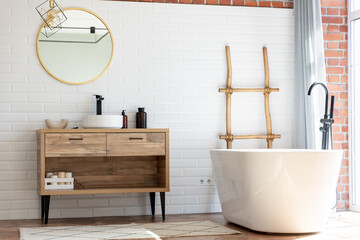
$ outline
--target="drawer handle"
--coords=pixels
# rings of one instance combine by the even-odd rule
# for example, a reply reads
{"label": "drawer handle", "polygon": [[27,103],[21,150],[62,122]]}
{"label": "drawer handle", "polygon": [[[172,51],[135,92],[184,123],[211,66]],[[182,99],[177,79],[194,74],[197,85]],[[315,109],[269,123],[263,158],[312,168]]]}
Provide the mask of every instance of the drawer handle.
{"label": "drawer handle", "polygon": [[69,140],[83,140],[83,138],[79,137],[81,138],[69,138]]}
{"label": "drawer handle", "polygon": [[143,140],[145,138],[142,138],[130,137],[129,140]]}

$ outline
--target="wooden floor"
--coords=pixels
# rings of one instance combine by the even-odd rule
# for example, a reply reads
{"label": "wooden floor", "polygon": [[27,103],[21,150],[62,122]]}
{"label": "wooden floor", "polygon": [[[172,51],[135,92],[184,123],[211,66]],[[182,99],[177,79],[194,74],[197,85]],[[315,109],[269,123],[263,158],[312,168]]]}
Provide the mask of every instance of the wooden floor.
{"label": "wooden floor", "polygon": [[[192,239],[199,240],[268,240],[266,239],[273,240],[277,239],[282,240],[291,240],[295,239],[310,240],[356,240],[360,239],[360,213],[348,212],[342,212],[337,214],[337,216],[329,220],[328,226],[322,233],[310,234],[295,234],[291,235],[281,234],[268,234],[256,232],[250,230],[225,221],[221,214],[203,214],[181,215],[167,215],[167,221],[175,222],[178,221],[189,221],[210,220],[225,225],[230,228],[238,230],[243,233],[239,235],[196,237],[166,238],[169,240],[177,239],[186,240]],[[116,217],[69,219],[50,219],[48,226],[84,225],[95,225],[118,224],[138,223],[161,222],[161,217],[159,216],[154,218],[150,216],[138,216],[134,217]],[[0,240],[15,240],[19,239],[19,228],[24,227],[44,227],[40,220],[15,220],[11,221],[0,221]]]}

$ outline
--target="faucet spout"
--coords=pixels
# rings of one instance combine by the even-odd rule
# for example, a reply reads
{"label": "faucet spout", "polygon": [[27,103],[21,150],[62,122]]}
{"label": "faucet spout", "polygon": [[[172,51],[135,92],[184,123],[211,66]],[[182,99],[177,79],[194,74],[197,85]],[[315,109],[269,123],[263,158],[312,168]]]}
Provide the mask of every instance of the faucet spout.
{"label": "faucet spout", "polygon": [[323,87],[325,91],[325,106],[324,119],[327,119],[328,117],[328,98],[329,92],[328,94],[328,89],[325,84],[318,82],[314,82],[310,87],[308,91],[308,95],[310,96],[313,88],[317,85],[319,85]]}
{"label": "faucet spout", "polygon": [[308,91],[308,95],[311,95],[311,93],[313,89],[316,85],[319,85],[323,87],[325,91],[325,109],[324,118],[319,121],[324,125],[320,129],[321,132],[322,130],[322,149],[329,149],[329,140],[331,141],[330,143],[331,150],[332,148],[332,125],[334,121],[333,118],[334,100],[334,96],[332,96],[331,100],[330,113],[330,117],[329,119],[328,110],[328,89],[325,84],[318,82],[314,82],[310,87]]}

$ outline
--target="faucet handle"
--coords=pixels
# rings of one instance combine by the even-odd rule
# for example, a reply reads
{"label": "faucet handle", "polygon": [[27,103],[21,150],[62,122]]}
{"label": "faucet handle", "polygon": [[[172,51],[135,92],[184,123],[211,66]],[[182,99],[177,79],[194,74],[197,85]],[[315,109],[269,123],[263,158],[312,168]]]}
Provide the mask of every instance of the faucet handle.
{"label": "faucet handle", "polygon": [[334,119],[330,118],[326,118],[328,119],[320,119],[320,123],[322,123],[325,124],[323,123],[328,124],[333,124],[334,123]]}
{"label": "faucet handle", "polygon": [[104,100],[104,96],[103,98],[102,95],[92,95],[95,96],[97,100]]}
{"label": "faucet handle", "polygon": [[334,105],[335,98],[332,94],[331,98],[330,111],[330,118],[333,119]]}

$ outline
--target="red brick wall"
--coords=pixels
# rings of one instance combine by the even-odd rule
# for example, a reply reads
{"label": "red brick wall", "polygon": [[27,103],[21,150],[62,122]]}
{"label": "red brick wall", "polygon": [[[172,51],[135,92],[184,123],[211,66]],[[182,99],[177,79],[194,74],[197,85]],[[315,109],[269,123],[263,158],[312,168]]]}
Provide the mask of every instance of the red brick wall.
{"label": "red brick wall", "polygon": [[[345,156],[343,160],[338,183],[339,201],[337,207],[339,209],[349,208],[349,169],[348,146],[348,72],[347,63],[348,59],[347,42],[347,0],[321,0],[321,9],[323,25],[325,53],[327,80],[329,90],[331,95],[335,95],[336,100],[335,109],[335,123],[333,127],[334,149],[345,149]],[[132,1],[151,2],[172,3],[199,4],[224,5],[263,7],[288,8],[293,8],[294,0],[280,0],[276,1],[266,0],[129,0]]]}
{"label": "red brick wall", "polygon": [[345,156],[343,160],[338,185],[338,191],[340,195],[340,200],[337,205],[338,209],[349,208],[349,176],[348,131],[348,49],[347,33],[348,29],[347,22],[347,0],[321,0],[322,12],[326,66],[327,80],[330,94],[335,96],[336,100],[334,116],[335,114],[335,123],[333,128],[334,148],[337,149],[344,149],[345,153]]}

